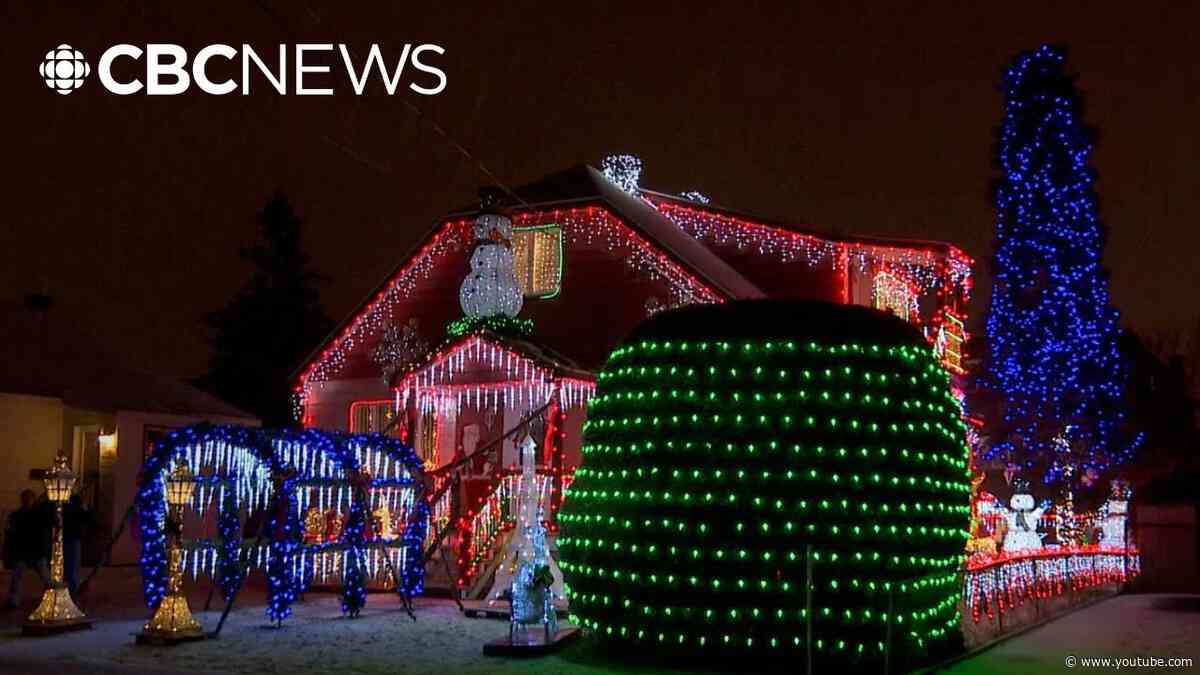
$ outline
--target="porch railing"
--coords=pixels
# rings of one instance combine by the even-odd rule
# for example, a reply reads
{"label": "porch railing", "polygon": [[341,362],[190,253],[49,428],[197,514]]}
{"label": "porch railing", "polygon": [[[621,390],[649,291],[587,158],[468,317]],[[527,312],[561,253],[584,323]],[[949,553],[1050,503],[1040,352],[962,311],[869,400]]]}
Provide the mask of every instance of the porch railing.
{"label": "porch railing", "polygon": [[[503,534],[515,527],[518,508],[517,502],[524,489],[522,473],[516,469],[507,469],[504,473],[479,510],[475,512],[464,528],[459,557],[460,563],[459,587],[464,588],[473,581],[482,570],[484,565],[496,554],[496,548]],[[535,491],[538,496],[538,505],[545,517],[548,529],[554,531],[555,502],[551,499],[555,476],[551,470],[539,470],[535,475]],[[574,473],[561,475],[563,491],[573,482]]]}
{"label": "porch railing", "polygon": [[[427,473],[435,487],[430,494],[430,521],[425,542],[426,561],[431,560],[437,548],[443,548],[443,565],[446,547],[455,553],[455,586],[460,590],[471,577],[463,571],[470,567],[465,556],[475,540],[475,521],[485,508],[497,508],[489,505],[505,476],[505,471],[498,470],[485,480],[487,484],[478,510],[471,511],[463,505],[462,491],[469,468],[481,461],[497,468],[501,463],[503,443],[534,424],[554,403],[550,401],[528,414],[508,430],[471,453]],[[556,489],[562,490],[561,483]],[[542,439],[534,437],[540,443]]]}

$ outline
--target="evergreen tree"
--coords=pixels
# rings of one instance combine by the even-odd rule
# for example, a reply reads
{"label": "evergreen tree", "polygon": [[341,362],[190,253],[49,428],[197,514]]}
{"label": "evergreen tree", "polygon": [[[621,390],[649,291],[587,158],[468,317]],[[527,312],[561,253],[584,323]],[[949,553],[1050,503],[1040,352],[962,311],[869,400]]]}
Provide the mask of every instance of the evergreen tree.
{"label": "evergreen tree", "polygon": [[295,423],[292,411],[290,376],[299,363],[331,331],[334,323],[321,307],[318,285],[328,280],[311,268],[309,256],[302,250],[302,222],[284,195],[276,192],[256,217],[262,239],[239,254],[254,266],[252,276],[226,307],[207,316],[206,320],[212,330],[211,344],[214,350],[208,374],[198,382],[201,386],[233,404],[260,417],[266,426],[288,426]]}
{"label": "evergreen tree", "polygon": [[1107,232],[1099,217],[1094,174],[1088,163],[1097,134],[1083,124],[1083,105],[1072,76],[1065,72],[1065,51],[1046,45],[1036,50],[1019,54],[1002,77],[1006,113],[996,135],[995,162],[1001,174],[994,184],[997,225],[993,263],[994,287],[986,325],[989,347],[987,384],[1003,398],[1004,411],[991,430],[994,440],[987,458],[1004,458],[1032,473],[1040,473],[1048,484],[1063,479],[1067,466],[1075,465],[1074,477],[1098,474],[1130,459],[1139,439],[1124,434],[1126,368],[1117,347],[1119,313],[1110,305],[1107,274],[1100,261]]}

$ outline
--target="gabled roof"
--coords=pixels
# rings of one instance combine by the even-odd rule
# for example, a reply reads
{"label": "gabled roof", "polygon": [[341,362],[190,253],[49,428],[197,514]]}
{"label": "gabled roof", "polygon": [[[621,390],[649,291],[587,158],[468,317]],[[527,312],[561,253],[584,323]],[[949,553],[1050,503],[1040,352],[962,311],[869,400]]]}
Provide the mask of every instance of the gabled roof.
{"label": "gabled roof", "polygon": [[698,203],[684,197],[643,189],[642,194],[654,204],[666,203],[747,221],[803,236],[817,238],[831,242],[888,248],[892,247],[935,252],[946,255],[968,257],[955,245],[943,241],[864,235],[844,234],[819,230],[815,228],[805,227],[743,211],[709,203]]}
{"label": "gabled roof", "polygon": [[[708,289],[717,300],[755,299],[766,297],[763,292],[701,243],[690,236],[644,201],[619,189],[594,168],[586,165],[579,165],[516,189],[517,198],[502,204],[515,212],[572,206],[598,205],[608,211],[639,237],[662,252],[669,261]],[[384,296],[392,282],[400,276],[449,223],[478,215],[478,208],[473,206],[450,213],[421,239],[397,265],[297,368],[292,376],[303,382],[313,365],[355,329],[355,322]]]}
{"label": "gabled roof", "polygon": [[518,358],[527,360],[532,366],[555,378],[569,378],[588,381],[595,381],[594,373],[584,369],[565,356],[544,345],[538,344],[524,339],[503,335],[490,330],[482,329],[451,338],[430,349],[422,356],[394,375],[388,386],[392,386],[435,364],[440,364],[473,342],[481,342],[506,351]]}
{"label": "gabled roof", "polygon": [[[560,209],[601,207],[639,238],[662,253],[664,259],[700,285],[715,301],[760,299],[768,297],[763,289],[706,244],[690,234],[655,206],[658,202],[673,202],[713,213],[730,214],[734,212],[644,190],[638,195],[627,193],[605,178],[601,172],[591,166],[580,164],[515,189],[500,203],[518,217],[523,213]],[[360,318],[371,314],[387,294],[392,285],[413,267],[413,263],[456,222],[465,222],[479,213],[475,205],[453,211],[419,241],[395,268],[292,374],[302,385],[322,361],[353,347],[361,331]],[[929,255],[966,258],[955,247],[937,242],[920,242],[898,239],[837,236],[801,230],[756,218],[759,223],[794,236],[805,236],[848,245],[919,251]]]}
{"label": "gabled roof", "polygon": [[37,311],[18,306],[0,308],[0,392],[58,398],[68,405],[89,410],[109,412],[130,411],[204,417],[239,418],[248,422],[257,421],[254,416],[196,388],[173,378],[149,372],[132,365],[133,361],[104,346],[78,329],[67,316],[56,313],[55,309]]}
{"label": "gabled roof", "polygon": [[[671,221],[642,199],[624,191],[605,178],[601,172],[590,166],[581,164],[516,189],[515,194],[521,201],[511,198],[503,205],[516,211],[582,201],[601,203],[649,242],[655,245],[729,300],[758,299],[767,297],[763,292],[703,244],[687,234]],[[462,216],[478,213],[473,207],[451,215]]]}

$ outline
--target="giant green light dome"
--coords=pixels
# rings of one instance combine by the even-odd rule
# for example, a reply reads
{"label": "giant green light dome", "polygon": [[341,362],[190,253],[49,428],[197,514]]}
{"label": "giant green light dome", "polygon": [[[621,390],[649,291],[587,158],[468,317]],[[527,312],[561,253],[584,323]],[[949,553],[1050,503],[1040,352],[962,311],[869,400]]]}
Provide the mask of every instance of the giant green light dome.
{"label": "giant green light dome", "polygon": [[965,433],[946,374],[917,330],[901,320],[869,309],[813,303],[765,301],[696,307],[662,314],[643,324],[611,355],[599,377],[585,432],[583,461],[561,511],[559,546],[574,619],[605,640],[698,652],[777,654],[781,657],[806,658],[810,631],[813,663],[876,667],[887,657],[894,668],[921,665],[958,648],[958,574],[969,518]]}

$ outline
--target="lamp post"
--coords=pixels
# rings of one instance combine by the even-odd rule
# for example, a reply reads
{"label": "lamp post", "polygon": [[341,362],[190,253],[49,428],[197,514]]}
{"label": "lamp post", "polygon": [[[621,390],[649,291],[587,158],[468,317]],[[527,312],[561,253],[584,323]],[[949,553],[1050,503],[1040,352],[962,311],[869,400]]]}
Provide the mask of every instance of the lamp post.
{"label": "lamp post", "polygon": [[22,633],[28,635],[45,635],[91,627],[91,622],[75,604],[63,579],[63,503],[69,500],[77,477],[67,466],[66,457],[60,454],[56,458],[52,467],[42,475],[48,499],[56,506],[51,558],[51,580],[44,593],[40,603],[23,625]]}
{"label": "lamp post", "polygon": [[193,618],[183,591],[183,553],[181,545],[183,521],[183,508],[190,503],[196,484],[195,478],[183,463],[177,465],[165,481],[166,499],[169,507],[166,528],[168,535],[168,593],[160,602],[153,616],[136,638],[138,644],[168,645],[205,638],[199,622]]}

